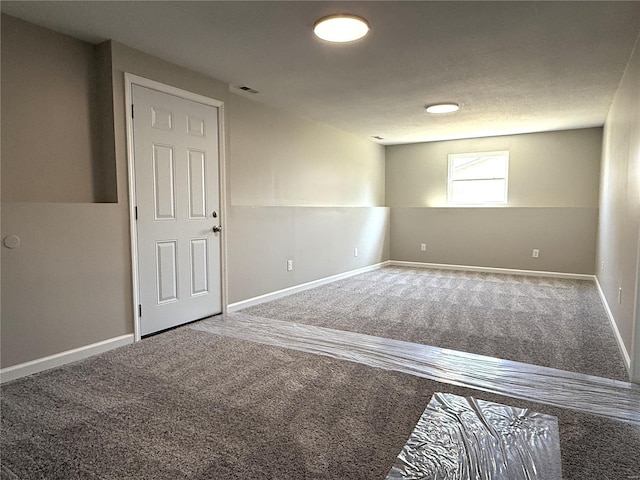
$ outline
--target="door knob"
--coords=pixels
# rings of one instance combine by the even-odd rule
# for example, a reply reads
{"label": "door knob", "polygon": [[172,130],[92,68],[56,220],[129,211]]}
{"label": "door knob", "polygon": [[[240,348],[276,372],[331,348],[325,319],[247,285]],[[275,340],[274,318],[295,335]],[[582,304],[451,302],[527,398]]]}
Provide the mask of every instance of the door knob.
{"label": "door knob", "polygon": [[222,226],[220,225],[214,225],[212,229],[214,233],[218,233],[222,231]]}

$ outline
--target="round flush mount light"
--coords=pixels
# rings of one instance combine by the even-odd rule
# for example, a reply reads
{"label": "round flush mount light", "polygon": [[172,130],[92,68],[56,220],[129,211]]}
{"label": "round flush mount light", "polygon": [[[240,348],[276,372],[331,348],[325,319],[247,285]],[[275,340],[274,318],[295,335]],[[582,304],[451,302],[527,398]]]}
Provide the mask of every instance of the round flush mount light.
{"label": "round flush mount light", "polygon": [[314,34],[318,37],[329,42],[342,43],[354,41],[363,37],[368,33],[370,28],[368,22],[364,19],[355,15],[345,14],[339,14],[320,18],[314,25]]}
{"label": "round flush mount light", "polygon": [[433,114],[441,114],[452,113],[457,111],[461,108],[457,103],[441,103],[429,105],[425,107],[427,112]]}

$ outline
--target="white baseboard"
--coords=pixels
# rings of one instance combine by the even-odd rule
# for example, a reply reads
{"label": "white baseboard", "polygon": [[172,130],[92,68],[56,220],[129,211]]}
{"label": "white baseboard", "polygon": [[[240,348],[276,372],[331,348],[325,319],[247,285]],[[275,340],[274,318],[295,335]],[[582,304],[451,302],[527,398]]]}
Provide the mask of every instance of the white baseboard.
{"label": "white baseboard", "polygon": [[227,305],[227,312],[233,312],[290,295],[296,293],[356,275],[387,266],[400,266],[468,271],[474,271],[490,273],[497,273],[560,278],[586,280],[595,281],[595,276],[593,275],[538,271],[501,268],[455,265],[415,262],[389,260],[384,262],[328,277],[276,291]]}
{"label": "white baseboard", "polygon": [[134,334],[128,334],[81,347],[56,354],[9,367],[0,370],[0,383],[3,383],[69,363],[87,358],[134,342]]}
{"label": "white baseboard", "polygon": [[614,317],[609,306],[605,296],[597,277],[595,277],[595,281],[601,300],[606,312],[608,318],[612,327],[618,346],[623,357],[624,363],[629,373],[631,370],[631,364],[630,355],[625,346],[618,328]]}
{"label": "white baseboard", "polygon": [[443,269],[447,270],[470,271],[490,273],[496,273],[516,275],[548,277],[557,278],[585,280],[595,281],[595,275],[556,272],[538,271],[490,267],[455,265],[417,262],[401,261],[392,260],[386,263],[392,266],[401,266],[423,268]]}
{"label": "white baseboard", "polygon": [[290,295],[333,282],[356,275],[381,268],[390,264],[389,260],[380,263],[320,279],[269,293],[231,304],[227,305],[227,312],[233,312]]}

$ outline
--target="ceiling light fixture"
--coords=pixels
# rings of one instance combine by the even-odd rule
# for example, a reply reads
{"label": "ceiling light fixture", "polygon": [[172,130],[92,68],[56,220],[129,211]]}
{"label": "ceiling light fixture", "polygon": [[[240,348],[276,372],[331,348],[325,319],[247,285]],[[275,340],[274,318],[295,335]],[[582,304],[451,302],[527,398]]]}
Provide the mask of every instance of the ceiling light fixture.
{"label": "ceiling light fixture", "polygon": [[457,112],[460,108],[459,104],[454,103],[441,103],[429,105],[425,107],[427,112],[433,114],[443,114]]}
{"label": "ceiling light fixture", "polygon": [[338,14],[320,18],[314,25],[313,31],[315,35],[324,40],[331,42],[342,43],[354,41],[363,37],[368,33],[370,28],[368,22],[364,19],[355,15],[347,14]]}

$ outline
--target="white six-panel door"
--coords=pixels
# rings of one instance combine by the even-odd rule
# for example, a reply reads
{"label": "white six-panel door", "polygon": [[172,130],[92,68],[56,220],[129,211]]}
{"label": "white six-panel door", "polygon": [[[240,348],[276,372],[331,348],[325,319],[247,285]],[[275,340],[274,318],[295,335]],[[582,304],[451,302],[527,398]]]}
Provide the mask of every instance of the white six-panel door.
{"label": "white six-panel door", "polygon": [[137,221],[138,292],[140,306],[140,334],[146,335],[221,312],[221,234],[213,229],[220,225],[218,119],[218,108],[137,85],[132,85],[133,121],[133,143]]}

